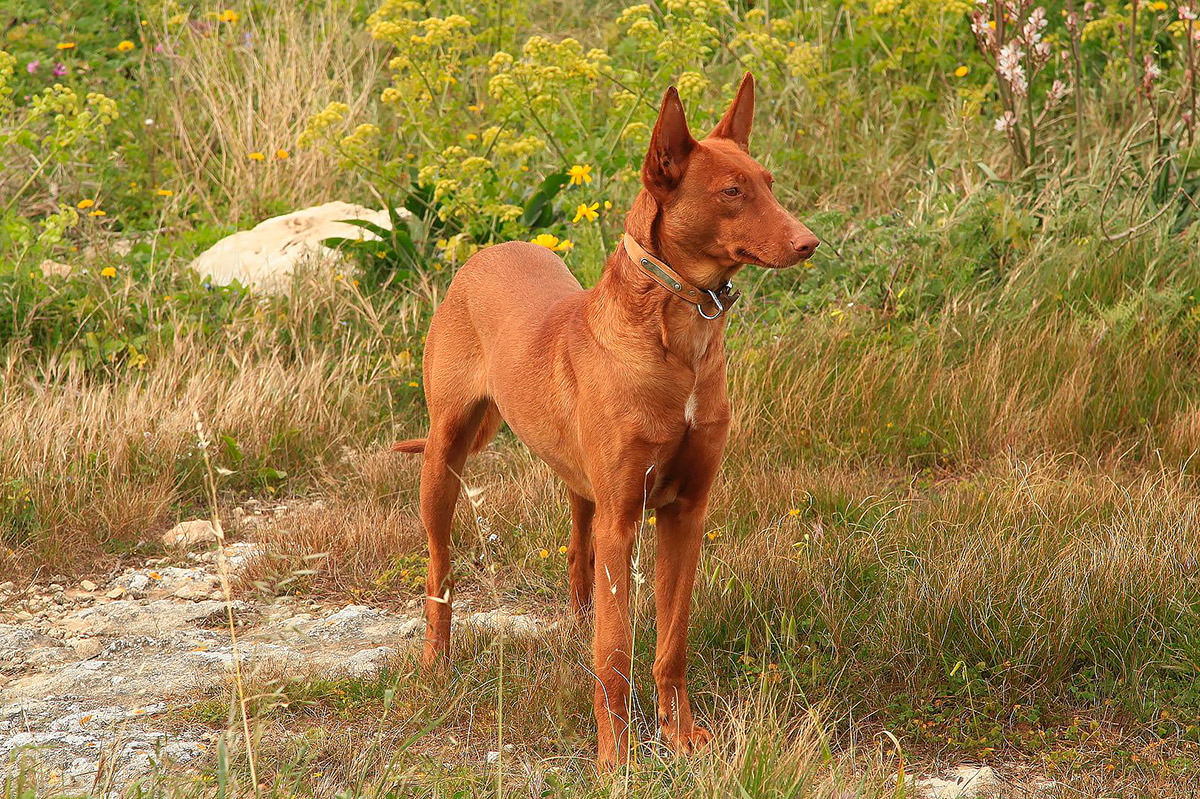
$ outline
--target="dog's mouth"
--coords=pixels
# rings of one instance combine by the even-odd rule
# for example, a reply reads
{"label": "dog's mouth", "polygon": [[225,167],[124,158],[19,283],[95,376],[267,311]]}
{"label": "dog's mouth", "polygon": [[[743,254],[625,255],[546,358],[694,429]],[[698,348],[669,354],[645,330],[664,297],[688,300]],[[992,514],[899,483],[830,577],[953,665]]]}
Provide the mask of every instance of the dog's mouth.
{"label": "dog's mouth", "polygon": [[764,258],[744,248],[738,248],[735,253],[739,261],[744,264],[757,266],[770,269],[784,269],[795,265],[800,260],[799,256],[793,260],[786,262],[775,261]]}

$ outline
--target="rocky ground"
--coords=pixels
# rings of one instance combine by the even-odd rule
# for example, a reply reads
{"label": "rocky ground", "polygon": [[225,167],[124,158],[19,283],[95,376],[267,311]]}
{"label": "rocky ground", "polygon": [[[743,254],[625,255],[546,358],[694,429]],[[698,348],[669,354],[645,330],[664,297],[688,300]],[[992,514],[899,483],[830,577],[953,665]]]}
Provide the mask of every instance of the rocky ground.
{"label": "rocky ground", "polygon": [[[226,601],[220,573],[234,577],[260,550],[252,543],[233,543],[218,552],[204,521],[178,527],[163,538],[166,543],[200,550],[151,561],[123,571],[102,584],[86,580],[70,583],[63,577],[27,586],[0,584],[0,762],[7,773],[19,763],[35,764],[46,791],[114,795],[141,777],[200,764],[220,734],[209,725],[188,721],[182,710],[199,699],[219,694],[230,681],[236,656],[228,618],[232,608],[239,661],[244,674],[294,672],[365,677],[377,672],[400,648],[418,645],[425,627],[417,601],[402,612],[360,605],[330,606],[292,596]],[[942,798],[987,795],[1001,785],[991,768],[961,767],[939,778],[917,779],[915,794]],[[470,598],[456,601],[456,623],[535,636],[553,630],[555,623],[532,615],[493,610],[472,612]]]}
{"label": "rocky ground", "polygon": [[[126,569],[102,586],[87,579],[70,585],[64,580],[26,586],[0,584],[0,762],[10,769],[17,759],[36,763],[45,783],[70,791],[114,791],[160,768],[198,762],[218,736],[208,725],[179,723],[177,711],[199,698],[219,692],[231,678],[235,652],[227,615],[232,607],[242,672],[286,673],[291,670],[361,677],[376,673],[399,648],[419,643],[425,627],[418,604],[401,612],[359,605],[329,606],[288,596],[271,599],[225,601],[214,543],[207,551],[182,554]],[[513,634],[535,634],[551,625],[528,615],[492,611],[472,613],[469,600],[458,602],[460,623],[493,629],[502,626]],[[259,552],[253,543],[234,543],[223,549],[232,576]]]}

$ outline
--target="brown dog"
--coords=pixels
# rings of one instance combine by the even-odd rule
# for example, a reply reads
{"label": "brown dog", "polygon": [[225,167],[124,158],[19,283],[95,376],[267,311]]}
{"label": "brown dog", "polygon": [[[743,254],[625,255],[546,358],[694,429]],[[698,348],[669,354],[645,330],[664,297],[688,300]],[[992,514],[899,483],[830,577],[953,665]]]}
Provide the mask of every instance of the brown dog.
{"label": "brown dog", "polygon": [[657,641],[654,670],[662,735],[678,751],[689,751],[709,741],[710,733],[694,723],[685,678],[687,626],[709,492],[723,453],[730,421],[723,343],[726,308],[737,296],[729,280],[746,263],[777,269],[794,265],[814,252],[819,240],[780,205],[771,192],[772,176],[747,154],[754,102],[753,79],[747,72],[731,106],[708,138],[698,142],[690,135],[677,90],[666,91],[642,171],[643,187],[627,216],[625,242],[610,256],[598,285],[585,291],[552,251],[530,243],[512,242],[484,248],[461,267],[433,318],[425,349],[424,372],[430,427],[428,438],[397,443],[395,450],[425,453],[419,501],[429,545],[425,663],[437,664],[448,651],[451,620],[449,550],[452,517],[466,456],[485,448],[504,420],[524,443],[555,470],[568,487],[573,515],[568,557],[572,607],[582,616],[595,595],[594,658],[600,765],[626,761],[631,674],[630,571],[632,547],[646,508],[657,509],[656,605]]}

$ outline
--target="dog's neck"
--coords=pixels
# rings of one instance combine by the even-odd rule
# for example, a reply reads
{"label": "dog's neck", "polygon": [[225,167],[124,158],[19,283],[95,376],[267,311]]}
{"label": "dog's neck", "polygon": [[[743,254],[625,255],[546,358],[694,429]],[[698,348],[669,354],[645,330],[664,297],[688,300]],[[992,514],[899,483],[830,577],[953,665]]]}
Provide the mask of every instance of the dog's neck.
{"label": "dog's neck", "polygon": [[[638,329],[659,338],[664,349],[690,364],[696,364],[709,353],[719,354],[725,327],[725,314],[716,319],[704,319],[695,306],[670,293],[633,262],[620,242],[609,257],[600,280],[593,290],[593,301],[588,313],[589,323],[600,339],[623,330]],[[730,279],[740,266],[723,267],[673,244],[662,232],[660,206],[644,189],[638,196],[626,219],[626,230],[645,250],[667,263],[699,288],[718,288]]]}
{"label": "dog's neck", "polygon": [[639,192],[626,218],[626,231],[635,241],[652,255],[665,262],[694,285],[703,290],[710,289],[715,291],[725,285],[742,266],[738,264],[722,263],[685,242],[676,242],[665,230],[663,209],[659,203],[646,189]]}

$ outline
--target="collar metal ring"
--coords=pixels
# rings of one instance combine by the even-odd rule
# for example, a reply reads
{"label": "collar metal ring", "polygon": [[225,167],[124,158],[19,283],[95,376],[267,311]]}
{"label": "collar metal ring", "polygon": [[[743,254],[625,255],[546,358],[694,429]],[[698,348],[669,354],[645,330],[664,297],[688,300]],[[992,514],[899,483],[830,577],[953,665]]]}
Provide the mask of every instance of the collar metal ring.
{"label": "collar metal ring", "polygon": [[696,306],[699,313],[702,317],[708,320],[712,320],[721,316],[725,309],[718,297],[717,294],[710,289],[705,289],[706,293],[709,294],[717,308],[716,314],[710,316],[705,313],[701,304],[697,304]]}

